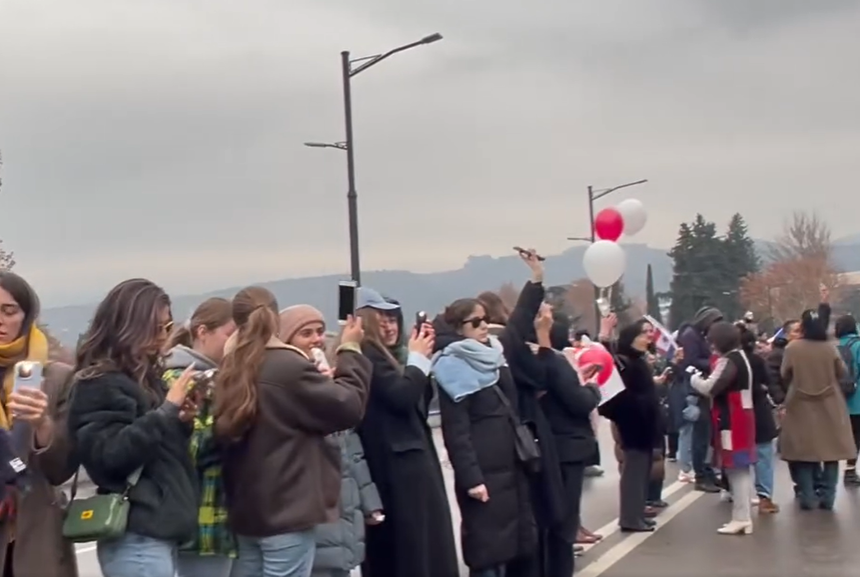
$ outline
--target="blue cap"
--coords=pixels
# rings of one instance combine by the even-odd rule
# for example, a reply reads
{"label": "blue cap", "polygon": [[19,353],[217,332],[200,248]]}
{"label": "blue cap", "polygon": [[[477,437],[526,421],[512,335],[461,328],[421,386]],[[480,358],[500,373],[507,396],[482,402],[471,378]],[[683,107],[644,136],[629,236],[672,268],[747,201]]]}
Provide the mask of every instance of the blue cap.
{"label": "blue cap", "polygon": [[391,311],[400,309],[400,305],[386,301],[384,297],[378,292],[373,289],[366,287],[359,287],[357,292],[356,309],[369,308],[382,311]]}

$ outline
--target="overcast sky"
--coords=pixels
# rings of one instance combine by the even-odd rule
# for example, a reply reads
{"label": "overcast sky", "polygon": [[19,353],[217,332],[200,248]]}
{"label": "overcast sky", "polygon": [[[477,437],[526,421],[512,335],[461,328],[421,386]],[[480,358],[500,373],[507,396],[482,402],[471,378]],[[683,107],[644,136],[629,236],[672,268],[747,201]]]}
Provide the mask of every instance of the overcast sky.
{"label": "overcast sky", "polygon": [[637,238],[654,246],[671,246],[679,223],[700,211],[723,225],[735,210],[745,214],[755,237],[772,237],[792,210],[817,208],[838,236],[856,233],[860,202],[856,192],[860,153],[860,0],[541,0],[410,0],[206,0],[4,0],[0,5],[0,146],[4,161],[0,211],[0,238],[18,255],[19,271],[33,281],[49,306],[90,299],[124,277],[148,276],[178,294],[265,280],[348,270],[344,153],[303,147],[303,140],[336,141],[343,138],[339,51],[369,55],[439,31],[446,40],[403,53],[354,78],[355,141],[363,268],[457,269],[469,254],[508,254],[511,244],[532,244],[551,254],[570,245],[564,238],[587,233],[586,188],[648,178],[651,183],[605,202],[636,196],[650,209],[649,225]]}

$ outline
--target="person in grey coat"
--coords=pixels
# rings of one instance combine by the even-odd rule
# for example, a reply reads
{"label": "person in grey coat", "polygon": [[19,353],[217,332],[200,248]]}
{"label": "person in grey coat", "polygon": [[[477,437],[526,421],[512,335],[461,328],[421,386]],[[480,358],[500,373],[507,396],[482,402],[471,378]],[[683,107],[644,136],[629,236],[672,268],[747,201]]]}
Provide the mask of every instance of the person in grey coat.
{"label": "person in grey coat", "polygon": [[337,433],[328,437],[328,441],[338,445],[340,449],[342,478],[341,489],[340,517],[337,522],[316,526],[316,551],[312,573],[312,577],[348,577],[351,571],[363,562],[365,554],[365,524],[377,524],[383,522],[382,503],[366,462],[360,438],[356,432],[351,430]]}

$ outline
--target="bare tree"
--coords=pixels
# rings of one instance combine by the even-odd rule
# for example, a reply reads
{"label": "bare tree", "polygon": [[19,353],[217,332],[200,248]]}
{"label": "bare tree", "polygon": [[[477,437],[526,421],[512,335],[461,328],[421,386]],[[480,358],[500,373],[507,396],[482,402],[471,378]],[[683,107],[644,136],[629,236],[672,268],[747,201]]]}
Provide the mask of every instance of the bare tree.
{"label": "bare tree", "polygon": [[792,216],[791,220],[785,223],[783,233],[777,238],[771,253],[774,261],[786,261],[798,259],[810,259],[830,263],[832,247],[830,226],[814,212],[795,211]]}

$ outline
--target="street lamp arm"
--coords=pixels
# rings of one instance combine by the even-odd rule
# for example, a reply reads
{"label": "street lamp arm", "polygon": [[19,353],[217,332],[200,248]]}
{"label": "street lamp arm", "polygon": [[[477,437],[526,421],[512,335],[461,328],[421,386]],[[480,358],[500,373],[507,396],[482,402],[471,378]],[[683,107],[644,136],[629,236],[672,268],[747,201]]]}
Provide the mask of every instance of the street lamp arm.
{"label": "street lamp arm", "polygon": [[608,195],[620,189],[643,184],[648,182],[647,178],[633,182],[627,183],[610,188],[600,191],[596,194],[592,194],[592,199],[596,200],[603,197]]}
{"label": "street lamp arm", "polygon": [[432,43],[442,39],[442,34],[436,33],[419,40],[393,49],[378,55],[351,60],[349,64],[361,62],[359,66],[350,69],[349,76],[352,77],[397,53],[405,51],[414,48],[418,46]]}

